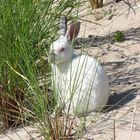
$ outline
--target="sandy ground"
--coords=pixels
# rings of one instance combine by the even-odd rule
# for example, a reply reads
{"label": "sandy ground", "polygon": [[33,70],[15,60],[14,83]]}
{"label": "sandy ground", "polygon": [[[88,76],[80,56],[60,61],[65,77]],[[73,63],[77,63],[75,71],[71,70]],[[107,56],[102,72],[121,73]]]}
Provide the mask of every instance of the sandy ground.
{"label": "sandy ground", "polygon": [[[90,120],[94,119],[93,114],[87,118],[88,122],[87,130],[85,134],[85,139],[113,140],[139,140],[140,138],[140,95],[139,97],[140,89],[140,37],[140,4],[139,2],[135,5],[132,6],[133,10],[129,9],[128,5],[124,4],[124,2],[120,2],[120,3],[116,5],[108,4],[102,9],[95,11],[94,10],[95,16],[91,15],[85,18],[88,20],[94,19],[98,23],[102,25],[93,25],[93,23],[86,24],[88,23],[83,23],[82,26],[87,28],[81,31],[81,38],[83,38],[78,40],[80,41],[85,40],[82,42],[92,47],[85,49],[91,56],[95,57],[98,51],[98,57],[103,64],[106,71],[108,75],[110,82],[110,92],[112,95],[109,101],[109,104],[116,105],[112,109],[106,112],[101,114],[95,124],[92,124]],[[119,30],[123,32],[125,36],[125,41],[120,43],[112,42],[112,33]],[[103,16],[105,11],[108,11],[109,8],[112,13],[112,16],[109,15]],[[100,50],[95,46],[99,46]]]}
{"label": "sandy ground", "polygon": [[[83,140],[118,140],[140,140],[140,2],[136,3],[132,2],[132,6],[133,10],[130,8],[123,1],[117,4],[107,1],[104,7],[100,9],[94,11],[88,10],[84,10],[80,13],[82,21],[80,35],[79,34],[78,42],[84,46],[90,46],[87,48],[83,48],[89,55],[95,57],[98,52],[98,57],[101,62],[104,66],[110,81],[110,92],[111,96],[109,100],[109,105],[113,106],[107,111],[98,115],[98,117],[91,113],[87,118],[87,124],[85,130],[83,133]],[[9,131],[5,134],[0,135],[0,140],[7,140],[11,139],[16,140],[27,140],[33,137],[37,140],[42,139],[37,132],[35,126],[32,127],[20,128],[13,132]],[[119,30],[124,32],[125,37],[125,41],[120,43],[112,41],[112,33]]]}

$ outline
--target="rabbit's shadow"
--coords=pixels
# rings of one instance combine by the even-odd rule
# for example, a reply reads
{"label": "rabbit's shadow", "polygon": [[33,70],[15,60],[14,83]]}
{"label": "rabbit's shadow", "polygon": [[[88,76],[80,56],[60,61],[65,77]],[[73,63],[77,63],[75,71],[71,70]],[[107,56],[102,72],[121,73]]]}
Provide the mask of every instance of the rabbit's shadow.
{"label": "rabbit's shadow", "polygon": [[114,94],[110,96],[108,101],[107,106],[104,110],[103,112],[106,112],[121,108],[122,107],[128,103],[136,98],[137,94],[137,89],[130,89],[128,90],[127,90],[123,92],[116,94]]}

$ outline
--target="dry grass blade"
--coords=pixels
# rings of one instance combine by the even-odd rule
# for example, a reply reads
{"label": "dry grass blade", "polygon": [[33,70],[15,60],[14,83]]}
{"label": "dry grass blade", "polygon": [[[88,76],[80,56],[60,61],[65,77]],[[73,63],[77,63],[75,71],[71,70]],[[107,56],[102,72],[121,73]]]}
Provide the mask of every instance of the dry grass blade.
{"label": "dry grass blade", "polygon": [[131,140],[133,131],[133,127],[135,119],[137,108],[139,100],[140,91],[139,89],[137,96],[136,102],[133,110],[133,117],[132,118],[130,131],[129,136],[129,140]]}
{"label": "dry grass blade", "polygon": [[115,123],[116,123],[114,119],[113,124],[113,140],[116,140],[116,132]]}
{"label": "dry grass blade", "polygon": [[59,139],[66,140],[73,139],[74,135],[75,134],[72,134],[73,127],[74,125],[75,117],[71,117],[71,116],[68,117],[65,115],[62,116],[58,114],[54,114],[56,115],[52,118],[51,119],[50,123],[51,121],[50,127],[51,125],[51,138],[52,140]]}
{"label": "dry grass blade", "polygon": [[80,18],[78,19],[81,20],[81,21],[91,23],[97,25],[102,25],[100,23],[94,22],[86,19]]}
{"label": "dry grass blade", "polygon": [[98,0],[100,1],[96,0],[98,1],[94,0],[89,0],[89,1],[91,5],[92,9],[95,9],[103,6],[103,0]]}
{"label": "dry grass blade", "polygon": [[125,2],[126,6],[127,4],[129,8],[127,16],[129,15],[131,8],[133,10],[134,14],[136,14],[135,10],[129,1],[130,0],[125,0],[127,1],[124,0],[124,4]]}

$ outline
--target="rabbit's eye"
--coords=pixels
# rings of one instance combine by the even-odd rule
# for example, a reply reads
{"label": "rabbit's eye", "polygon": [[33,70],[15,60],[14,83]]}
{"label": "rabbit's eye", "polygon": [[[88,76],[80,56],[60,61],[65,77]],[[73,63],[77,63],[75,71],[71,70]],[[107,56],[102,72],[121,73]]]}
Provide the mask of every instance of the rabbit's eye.
{"label": "rabbit's eye", "polygon": [[61,47],[60,52],[62,52],[66,49],[64,48],[62,48]]}

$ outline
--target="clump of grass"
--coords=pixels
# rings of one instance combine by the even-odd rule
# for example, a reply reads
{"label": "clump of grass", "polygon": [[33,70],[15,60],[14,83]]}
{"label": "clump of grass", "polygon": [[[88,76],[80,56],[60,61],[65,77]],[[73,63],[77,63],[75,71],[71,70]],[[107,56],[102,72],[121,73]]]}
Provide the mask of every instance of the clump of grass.
{"label": "clump of grass", "polygon": [[[44,49],[49,50],[49,45],[56,37],[58,28],[58,24],[59,18],[63,15],[68,15],[69,20],[70,19],[77,15],[71,15],[71,11],[79,4],[74,1],[62,0],[56,2],[52,0],[42,1],[44,0],[34,1],[36,0],[16,1],[18,0],[7,1],[1,0],[0,3],[0,56],[0,86],[2,90],[0,90],[0,108],[3,115],[3,122],[5,128],[20,124],[21,122],[25,122],[31,123],[30,117],[35,121],[39,122],[42,134],[47,140],[51,135],[51,126],[50,113],[53,109],[55,102],[49,95],[49,90],[50,78],[49,80],[50,67],[43,58],[43,56],[47,57]],[[40,45],[40,43],[43,39],[47,39],[47,45]],[[49,104],[51,101],[51,105]],[[11,118],[14,117],[15,119]]]}
{"label": "clump of grass", "polygon": [[113,40],[117,42],[120,42],[124,41],[124,33],[120,31],[116,31],[113,36]]}

